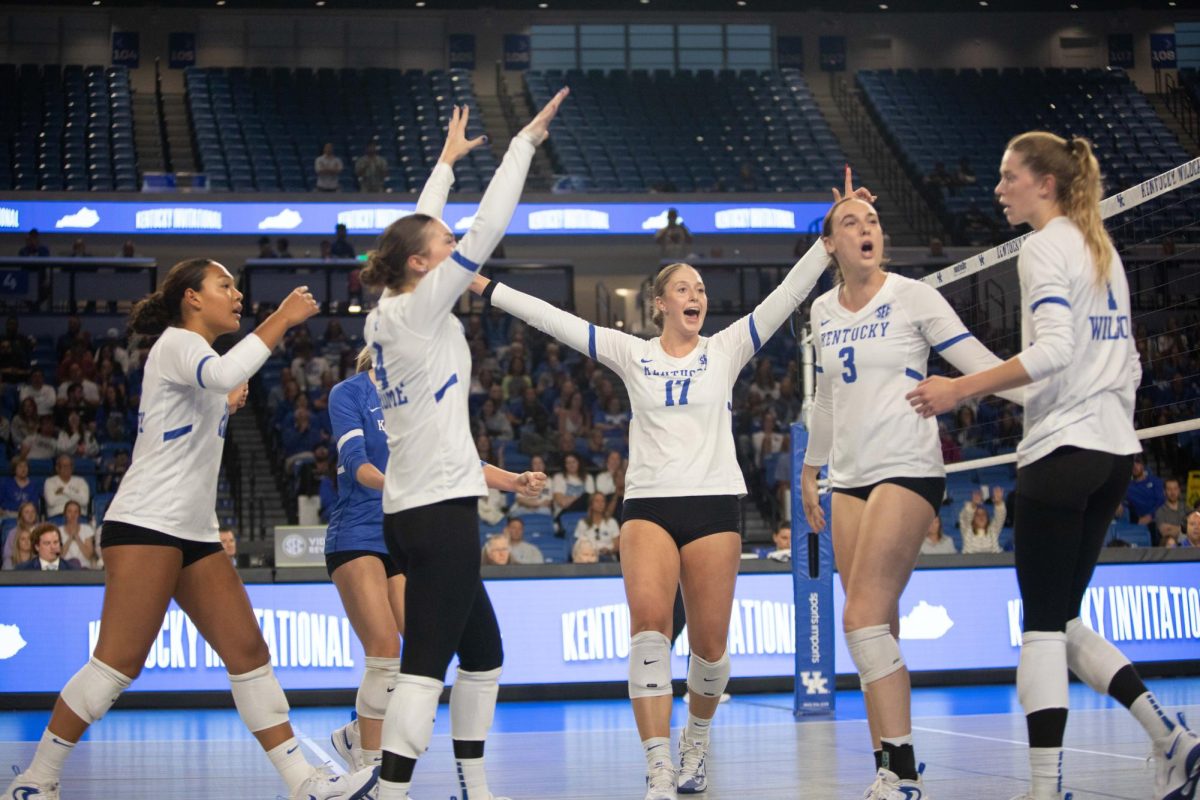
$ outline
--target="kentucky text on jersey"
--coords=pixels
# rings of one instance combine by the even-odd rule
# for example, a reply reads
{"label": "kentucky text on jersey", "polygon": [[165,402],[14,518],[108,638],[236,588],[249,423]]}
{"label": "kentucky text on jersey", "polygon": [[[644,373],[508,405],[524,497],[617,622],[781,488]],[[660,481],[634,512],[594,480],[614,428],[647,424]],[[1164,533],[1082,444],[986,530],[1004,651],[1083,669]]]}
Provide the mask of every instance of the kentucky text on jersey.
{"label": "kentucky text on jersey", "polygon": [[875,322],[857,326],[821,332],[821,346],[832,346],[848,342],[852,342],[886,336],[890,322]]}

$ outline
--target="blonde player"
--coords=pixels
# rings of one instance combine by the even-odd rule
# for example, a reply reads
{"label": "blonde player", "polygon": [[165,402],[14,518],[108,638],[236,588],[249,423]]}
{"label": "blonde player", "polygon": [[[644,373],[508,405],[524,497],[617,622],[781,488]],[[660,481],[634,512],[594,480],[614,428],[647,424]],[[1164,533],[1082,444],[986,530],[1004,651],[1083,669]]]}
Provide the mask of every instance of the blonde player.
{"label": "blonde player", "polygon": [[832,521],[835,559],[846,597],[842,626],[865,693],[876,760],[876,779],[864,796],[870,800],[919,800],[926,798],[912,746],[909,676],[898,646],[899,599],[910,578],[924,537],[944,497],[945,474],[935,421],[914,417],[904,395],[925,377],[930,350],[938,352],[960,370],[971,373],[1000,361],[971,336],[943,297],[929,285],[883,271],[883,233],[875,207],[864,199],[851,197],[836,203],[824,218],[822,240],[838,271],[838,286],[814,300],[811,312],[816,352],[817,390],[801,481],[804,512],[817,532],[826,526],[817,491],[818,471],[827,464],[833,488]]}
{"label": "blonde player", "polygon": [[99,720],[138,675],[159,632],[168,604],[173,597],[228,667],[235,707],[287,784],[291,799],[352,800],[365,796],[377,782],[372,769],[341,777],[306,761],[288,720],[288,703],[272,669],[270,655],[241,580],[220,544],[215,510],[217,482],[229,414],[245,403],[245,383],[262,365],[287,329],[313,316],[319,308],[305,287],[293,291],[270,317],[222,357],[212,349],[216,337],[239,330],[242,295],[224,266],[207,259],[192,259],[172,266],[160,289],[134,306],[129,325],[134,332],[159,337],[147,356],[132,464],[107,512],[102,535],[106,577],[100,636],[91,658],[64,686],[31,764],[11,783],[3,797],[9,800],[57,800],[63,763],[87,728]]}
{"label": "blonde player", "polygon": [[1200,777],[1200,737],[1164,712],[1123,653],[1080,621],[1079,610],[1114,514],[1130,480],[1133,455],[1142,449],[1133,428],[1134,401],[1142,371],[1131,331],[1130,295],[1124,268],[1103,225],[1099,204],[1102,189],[1099,168],[1088,141],[1075,136],[1068,140],[1046,132],[1029,132],[1011,139],[1003,156],[996,193],[1012,225],[1027,223],[1036,231],[1023,244],[1018,258],[1024,350],[1001,365],[957,380],[928,379],[910,394],[912,405],[925,417],[952,410],[960,401],[1000,390],[1026,386],[1025,434],[1018,447],[1018,504],[1014,534],[1016,569],[1024,607],[1024,635],[1017,676],[1018,693],[1027,717],[1032,781],[1031,791],[1015,800],[1050,800],[1062,797],[1062,746],[1068,706],[1068,667],[1095,691],[1108,694],[1128,708],[1150,736],[1157,765],[1154,796],[1163,800],[1192,800]]}

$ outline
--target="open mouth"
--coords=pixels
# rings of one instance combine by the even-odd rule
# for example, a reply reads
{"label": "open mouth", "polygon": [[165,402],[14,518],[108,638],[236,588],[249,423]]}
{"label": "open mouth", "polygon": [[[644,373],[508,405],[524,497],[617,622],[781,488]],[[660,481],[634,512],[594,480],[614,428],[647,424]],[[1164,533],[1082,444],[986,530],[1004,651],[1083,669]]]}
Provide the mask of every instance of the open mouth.
{"label": "open mouth", "polygon": [[700,315],[700,310],[697,306],[697,308],[687,308],[684,312],[684,316],[690,319],[698,320]]}
{"label": "open mouth", "polygon": [[873,242],[869,241],[864,241],[860,247],[861,253],[864,258],[869,257],[874,253],[875,248]]}

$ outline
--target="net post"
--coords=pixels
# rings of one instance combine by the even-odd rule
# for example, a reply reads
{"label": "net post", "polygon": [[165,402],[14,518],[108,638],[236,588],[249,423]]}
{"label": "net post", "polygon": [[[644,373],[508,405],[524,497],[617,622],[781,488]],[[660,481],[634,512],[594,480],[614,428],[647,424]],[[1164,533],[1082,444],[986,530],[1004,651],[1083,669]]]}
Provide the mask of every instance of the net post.
{"label": "net post", "polygon": [[[796,719],[832,716],[835,712],[835,694],[834,597],[833,584],[834,562],[831,536],[812,532],[803,520],[803,504],[801,495],[800,478],[808,436],[807,428],[799,422],[791,425],[792,566],[794,587],[795,625],[795,673],[793,714]],[[822,499],[827,519],[831,518],[827,494]]]}

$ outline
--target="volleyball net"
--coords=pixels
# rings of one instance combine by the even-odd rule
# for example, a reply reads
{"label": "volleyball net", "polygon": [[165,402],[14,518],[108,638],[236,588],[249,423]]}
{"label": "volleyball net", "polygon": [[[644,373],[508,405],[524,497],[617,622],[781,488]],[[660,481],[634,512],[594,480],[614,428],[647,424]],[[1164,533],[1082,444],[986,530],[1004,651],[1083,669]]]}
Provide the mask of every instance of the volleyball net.
{"label": "volleyball net", "polygon": [[[1104,198],[1100,210],[1121,259],[1130,285],[1132,318],[1129,325],[1141,357],[1143,378],[1136,397],[1135,426],[1143,443],[1146,465],[1154,475],[1178,480],[1189,508],[1200,501],[1200,158]],[[794,710],[797,717],[833,713],[835,619],[832,537],[810,533],[800,510],[799,473],[807,438],[803,424],[793,425],[793,568],[796,611],[796,677]],[[956,537],[958,511],[977,493],[986,501],[993,486],[1010,493],[1016,484],[1015,450],[1023,431],[1022,407],[993,396],[978,399],[937,420],[947,471],[947,496],[940,514],[946,534]],[[1000,358],[1008,358],[1021,350],[1021,299],[1016,260],[1027,233],[922,277],[944,295],[970,331]],[[1152,546],[1151,528],[1127,517],[1115,520],[1111,540],[1118,544]],[[930,355],[930,374],[958,374],[940,356]],[[1001,535],[1001,543],[1011,547],[1011,526]]]}

